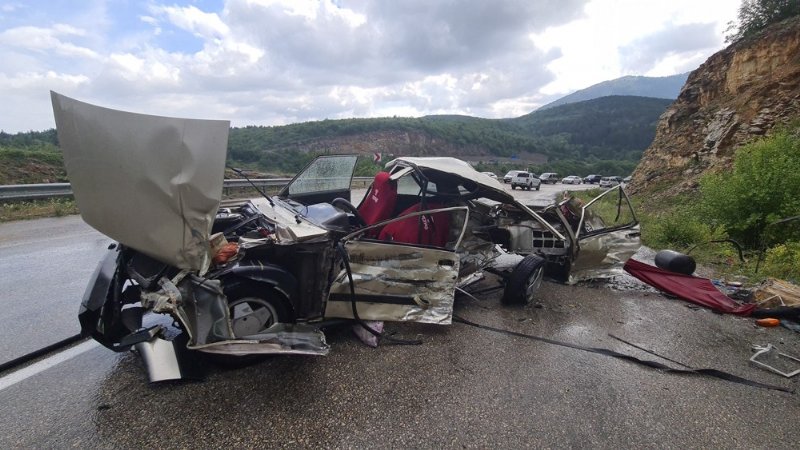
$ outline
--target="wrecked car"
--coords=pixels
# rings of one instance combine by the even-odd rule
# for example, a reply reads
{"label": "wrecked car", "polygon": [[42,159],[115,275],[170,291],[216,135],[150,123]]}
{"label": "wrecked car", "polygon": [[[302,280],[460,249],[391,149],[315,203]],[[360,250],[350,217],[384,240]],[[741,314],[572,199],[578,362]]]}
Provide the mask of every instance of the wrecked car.
{"label": "wrecked car", "polygon": [[151,382],[192,376],[200,353],[229,361],[250,355],[279,354],[325,355],[329,350],[323,330],[334,323],[351,320],[377,335],[364,321],[391,321],[451,324],[456,292],[465,292],[489,272],[501,282],[504,304],[531,303],[546,271],[566,279],[580,272],[583,258],[591,268],[619,261],[633,236],[638,244],[638,225],[623,191],[610,190],[583,206],[574,196],[537,211],[515,200],[497,180],[475,171],[469,164],[454,158],[396,158],[378,173],[358,207],[351,203],[350,188],[357,157],[352,155],[318,156],[276,195],[245,201],[221,201],[228,128],[226,121],[166,118],[105,109],[51,93],[59,140],[78,206],[86,223],[115,240],[90,281],[78,312],[82,331],[113,351],[135,348],[144,360]]}

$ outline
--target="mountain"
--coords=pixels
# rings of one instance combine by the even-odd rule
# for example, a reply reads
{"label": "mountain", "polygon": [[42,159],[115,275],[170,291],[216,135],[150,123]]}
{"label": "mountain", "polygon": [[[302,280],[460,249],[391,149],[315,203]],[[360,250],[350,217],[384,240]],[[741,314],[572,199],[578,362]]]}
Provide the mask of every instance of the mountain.
{"label": "mountain", "polygon": [[627,170],[631,170],[653,138],[658,118],[672,100],[627,96],[610,96],[538,111],[513,119],[486,119],[466,116],[446,115],[415,118],[386,118],[330,120],[277,127],[258,127],[232,128],[229,139],[229,157],[238,161],[269,166],[285,171],[296,170],[303,162],[303,155],[319,153],[345,153],[432,156],[454,156],[470,161],[516,161],[520,163],[539,166],[565,160],[624,160],[632,163]]}
{"label": "mountain", "polygon": [[678,98],[662,115],[657,126],[655,139],[645,152],[633,176],[631,192],[670,195],[695,189],[701,176],[708,171],[718,171],[730,168],[735,150],[747,142],[766,134],[777,125],[800,120],[800,16],[770,26],[758,35],[737,42],[711,56],[697,69],[690,74]]}
{"label": "mountain", "polygon": [[539,108],[539,110],[549,109],[556,106],[583,101],[606,96],[621,95],[673,99],[677,98],[689,74],[684,73],[671,76],[663,77],[628,76],[606,81],[596,84],[563,97]]}
{"label": "mountain", "polygon": [[630,160],[638,160],[643,149],[650,145],[655,134],[655,127],[659,117],[673,101],[669,99],[630,96],[607,96],[586,101],[571,103],[543,110],[539,110],[509,121],[519,127],[526,134],[536,136],[562,136],[575,147],[576,152],[571,155],[561,153],[561,157],[583,158],[592,157],[603,159]]}

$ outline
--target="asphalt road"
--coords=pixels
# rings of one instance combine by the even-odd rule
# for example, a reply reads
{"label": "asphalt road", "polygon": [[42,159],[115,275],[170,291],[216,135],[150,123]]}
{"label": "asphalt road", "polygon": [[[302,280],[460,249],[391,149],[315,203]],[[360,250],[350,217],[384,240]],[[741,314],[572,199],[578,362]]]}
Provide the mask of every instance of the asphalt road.
{"label": "asphalt road", "polygon": [[[382,345],[375,350],[362,345],[345,329],[327,334],[332,350],[328,357],[275,357],[236,371],[213,367],[205,382],[149,385],[138,358],[85,343],[0,379],[0,401],[6,413],[0,417],[0,448],[59,448],[360,447],[422,447],[475,448],[480,447],[795,448],[797,419],[800,408],[799,396],[701,377],[668,374],[609,357],[456,324],[449,326],[387,325],[397,336],[424,340],[421,346]],[[756,328],[751,320],[694,309],[630,282],[625,292],[605,287],[569,286],[545,282],[535,304],[524,308],[503,307],[495,294],[458,298],[455,312],[467,319],[500,328],[588,346],[610,348],[642,358],[666,362],[609,337],[609,333],[693,367],[713,367],[761,382],[793,388],[798,384],[749,365],[752,344],[773,343],[789,354],[800,355],[798,335],[783,328]],[[77,298],[65,298],[73,315],[63,319],[73,322]],[[81,247],[102,253],[104,241]],[[51,269],[69,273],[75,262]],[[33,283],[40,286],[50,283],[45,275]],[[9,243],[0,243],[4,261]],[[58,278],[59,284],[84,286]]]}

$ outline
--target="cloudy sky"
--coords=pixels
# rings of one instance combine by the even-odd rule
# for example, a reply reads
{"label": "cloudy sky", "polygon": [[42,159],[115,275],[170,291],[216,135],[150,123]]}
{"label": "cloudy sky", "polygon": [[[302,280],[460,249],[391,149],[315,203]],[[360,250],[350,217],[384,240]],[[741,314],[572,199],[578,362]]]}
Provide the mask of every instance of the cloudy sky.
{"label": "cloudy sky", "polygon": [[517,117],[570,92],[623,75],[667,76],[692,70],[723,46],[724,26],[736,16],[738,0],[195,0],[13,0],[0,2],[0,129],[9,132],[53,128],[49,90],[103,106],[157,115],[231,120],[234,126],[275,125],[331,118],[464,114],[486,118]]}

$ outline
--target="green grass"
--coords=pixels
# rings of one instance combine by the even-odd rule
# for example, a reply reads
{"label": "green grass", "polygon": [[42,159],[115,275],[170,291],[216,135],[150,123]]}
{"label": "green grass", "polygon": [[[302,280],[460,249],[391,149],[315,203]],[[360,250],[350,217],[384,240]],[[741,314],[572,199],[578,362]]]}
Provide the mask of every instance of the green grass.
{"label": "green grass", "polygon": [[74,199],[48,199],[46,200],[40,200],[0,203],[0,222],[35,219],[49,217],[58,217],[80,213]]}

